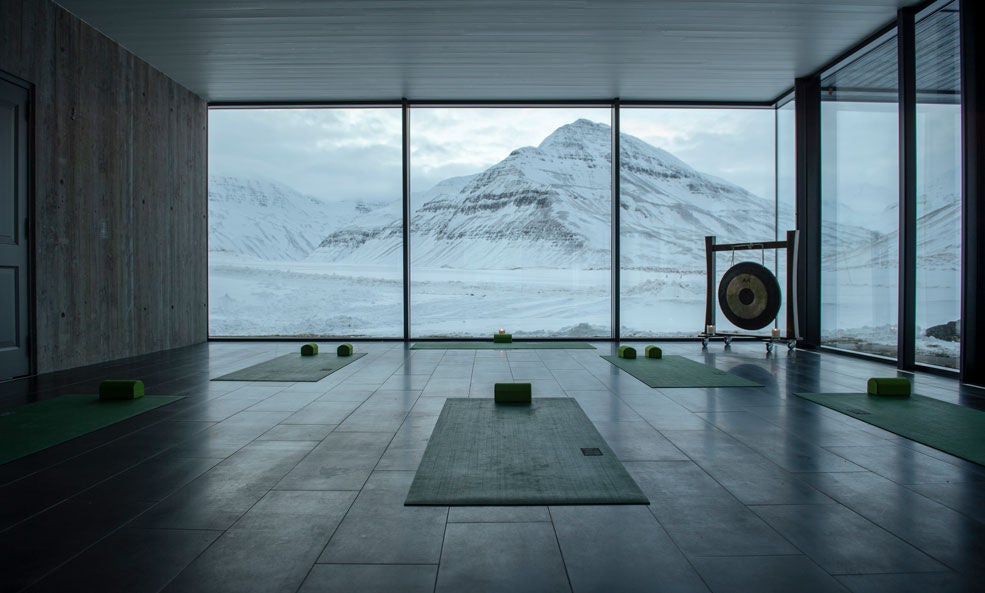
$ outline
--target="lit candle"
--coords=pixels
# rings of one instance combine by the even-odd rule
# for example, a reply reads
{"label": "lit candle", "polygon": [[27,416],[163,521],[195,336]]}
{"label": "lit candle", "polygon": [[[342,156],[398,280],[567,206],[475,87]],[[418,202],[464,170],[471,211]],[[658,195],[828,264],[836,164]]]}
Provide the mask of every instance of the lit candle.
{"label": "lit candle", "polygon": [[779,328],[773,328],[771,331],[772,338],[776,339],[780,337],[780,332]]}
{"label": "lit candle", "polygon": [[498,331],[499,334],[505,334],[505,329],[501,328]]}
{"label": "lit candle", "polygon": [[715,332],[715,326],[713,325],[707,325],[706,328],[706,334],[713,335]]}

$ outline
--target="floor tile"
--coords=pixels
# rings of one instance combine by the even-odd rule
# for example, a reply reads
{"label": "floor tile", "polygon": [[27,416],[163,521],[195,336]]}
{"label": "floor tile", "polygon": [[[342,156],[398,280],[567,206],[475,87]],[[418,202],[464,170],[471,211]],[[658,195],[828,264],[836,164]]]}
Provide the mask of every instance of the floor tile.
{"label": "floor tile", "polygon": [[645,507],[637,505],[614,505],[583,507],[551,507],[551,514],[572,589],[576,593],[620,591],[625,593],[658,591],[703,592],[709,591],[691,565]]}
{"label": "floor tile", "polygon": [[323,564],[316,564],[297,593],[316,593],[354,591],[362,593],[430,593],[434,591],[437,569],[437,565]]}
{"label": "floor tile", "polygon": [[413,477],[413,472],[375,472],[361,492],[319,559],[318,563],[338,563],[437,564],[440,556],[448,509],[444,507],[403,506]]}
{"label": "floor tile", "polygon": [[752,508],[765,520],[815,562],[831,574],[871,574],[893,572],[942,572],[946,567],[904,541],[896,537],[847,508],[840,505],[772,505]]}
{"label": "floor tile", "polygon": [[484,523],[478,524],[448,523],[437,579],[436,593],[469,591],[477,593],[496,592],[523,593],[566,593],[571,591],[554,530],[549,523]]}
{"label": "floor tile", "polygon": [[694,565],[705,580],[713,593],[791,593],[847,593],[847,589],[835,579],[806,557],[798,555],[791,556],[763,556],[707,557],[693,559]]}
{"label": "floor tile", "polygon": [[157,593],[220,536],[220,531],[153,529],[140,529],[132,528],[118,531],[99,542],[50,574],[28,590],[33,593],[76,591],[94,591],[140,593]]}

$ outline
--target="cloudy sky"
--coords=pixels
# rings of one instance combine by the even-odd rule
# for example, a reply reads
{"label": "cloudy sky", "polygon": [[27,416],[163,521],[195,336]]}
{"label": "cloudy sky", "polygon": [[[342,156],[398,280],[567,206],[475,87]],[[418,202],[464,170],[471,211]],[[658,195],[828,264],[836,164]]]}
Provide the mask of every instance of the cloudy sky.
{"label": "cloudy sky", "polygon": [[[389,108],[354,109],[211,109],[209,123],[209,174],[272,179],[326,200],[352,199],[371,200],[399,199],[401,192],[401,110]],[[518,147],[535,146],[558,127],[583,118],[609,125],[611,116],[609,108],[414,108],[411,112],[411,136],[412,192],[423,191],[447,177],[477,173],[501,160]],[[622,108],[621,117],[622,130],[670,152],[702,171],[723,177],[771,200],[773,193],[773,112],[769,110],[662,109]]]}

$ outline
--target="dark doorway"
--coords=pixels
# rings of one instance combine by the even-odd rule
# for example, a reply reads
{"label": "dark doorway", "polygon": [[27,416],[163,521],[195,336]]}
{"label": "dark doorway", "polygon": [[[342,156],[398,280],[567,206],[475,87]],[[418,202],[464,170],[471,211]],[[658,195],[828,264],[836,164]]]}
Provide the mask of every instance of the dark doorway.
{"label": "dark doorway", "polygon": [[29,296],[29,256],[30,250],[28,234],[29,215],[28,200],[28,151],[27,147],[29,90],[0,77],[0,380],[29,374],[31,367],[29,347],[30,309]]}

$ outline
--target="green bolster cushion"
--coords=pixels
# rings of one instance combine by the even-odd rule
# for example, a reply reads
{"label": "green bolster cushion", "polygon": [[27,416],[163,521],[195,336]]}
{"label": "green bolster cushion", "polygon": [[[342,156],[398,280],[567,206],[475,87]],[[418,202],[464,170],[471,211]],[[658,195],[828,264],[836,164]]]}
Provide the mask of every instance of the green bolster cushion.
{"label": "green bolster cushion", "polygon": [[493,339],[494,343],[512,343],[512,334],[507,333],[501,334],[497,333],[493,335]]}
{"label": "green bolster cushion", "polygon": [[351,356],[353,352],[353,345],[349,343],[345,343],[338,346],[337,351],[338,356]]}
{"label": "green bolster cushion", "polygon": [[495,403],[531,403],[532,387],[530,383],[495,383],[494,387]]}
{"label": "green bolster cushion", "polygon": [[909,396],[911,393],[911,385],[909,379],[902,377],[891,377],[889,378],[869,378],[867,382],[867,391],[869,395]]}
{"label": "green bolster cushion", "polygon": [[620,346],[618,352],[619,358],[630,359],[635,359],[637,354],[635,348],[628,346]]}
{"label": "green bolster cushion", "polygon": [[144,395],[144,384],[139,380],[105,380],[100,383],[99,390],[99,400],[130,400],[139,398]]}
{"label": "green bolster cushion", "polygon": [[300,351],[302,356],[312,356],[318,354],[318,345],[314,343],[307,343],[302,346]]}
{"label": "green bolster cushion", "polygon": [[662,349],[654,345],[650,345],[645,348],[645,357],[653,359],[662,359]]}

